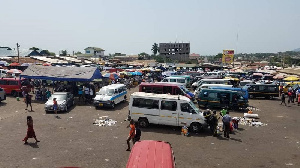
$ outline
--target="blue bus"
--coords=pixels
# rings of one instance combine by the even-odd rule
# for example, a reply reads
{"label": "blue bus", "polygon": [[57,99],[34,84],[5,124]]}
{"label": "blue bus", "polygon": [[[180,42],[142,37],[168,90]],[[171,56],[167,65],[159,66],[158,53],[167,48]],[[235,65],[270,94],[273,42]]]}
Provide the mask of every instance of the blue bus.
{"label": "blue bus", "polygon": [[223,87],[210,87],[210,89],[226,90],[238,91],[237,92],[241,95],[242,95],[244,99],[248,101],[249,95],[248,90],[246,89],[241,88],[237,88]]}

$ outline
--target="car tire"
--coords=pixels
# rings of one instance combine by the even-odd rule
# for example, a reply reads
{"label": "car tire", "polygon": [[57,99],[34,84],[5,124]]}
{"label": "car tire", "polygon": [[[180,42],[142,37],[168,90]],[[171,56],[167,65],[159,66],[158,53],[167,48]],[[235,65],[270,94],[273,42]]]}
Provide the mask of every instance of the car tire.
{"label": "car tire", "polygon": [[17,92],[13,90],[12,92],[11,90],[11,94],[13,97],[17,97]]}
{"label": "car tire", "polygon": [[116,103],[112,102],[111,107],[113,110],[115,108],[115,104]]}
{"label": "car tire", "polygon": [[203,128],[202,124],[198,123],[192,123],[190,126],[191,131],[195,133],[197,133],[203,130]]}
{"label": "car tire", "polygon": [[149,126],[149,122],[148,119],[144,118],[140,118],[138,121],[140,127],[145,128]]}
{"label": "car tire", "polygon": [[269,99],[272,100],[274,99],[274,96],[269,96]]}
{"label": "car tire", "polygon": [[127,100],[127,96],[125,94],[123,102],[126,102]]}
{"label": "car tire", "polygon": [[252,99],[255,97],[253,95],[249,95],[249,98]]}

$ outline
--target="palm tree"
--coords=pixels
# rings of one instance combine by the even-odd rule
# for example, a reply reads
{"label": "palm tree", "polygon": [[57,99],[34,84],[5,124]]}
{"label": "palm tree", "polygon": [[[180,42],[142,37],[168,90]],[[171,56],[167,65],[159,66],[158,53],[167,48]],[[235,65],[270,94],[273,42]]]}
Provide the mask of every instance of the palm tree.
{"label": "palm tree", "polygon": [[150,49],[154,52],[153,53],[155,57],[158,52],[159,48],[157,43],[155,43],[152,45],[152,49]]}

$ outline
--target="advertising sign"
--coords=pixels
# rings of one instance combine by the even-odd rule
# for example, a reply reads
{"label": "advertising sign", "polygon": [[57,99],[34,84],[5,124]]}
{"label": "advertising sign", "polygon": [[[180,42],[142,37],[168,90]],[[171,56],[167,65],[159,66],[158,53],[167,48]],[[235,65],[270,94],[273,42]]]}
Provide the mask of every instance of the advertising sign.
{"label": "advertising sign", "polygon": [[234,56],[234,50],[223,50],[222,63],[229,64],[233,62]]}

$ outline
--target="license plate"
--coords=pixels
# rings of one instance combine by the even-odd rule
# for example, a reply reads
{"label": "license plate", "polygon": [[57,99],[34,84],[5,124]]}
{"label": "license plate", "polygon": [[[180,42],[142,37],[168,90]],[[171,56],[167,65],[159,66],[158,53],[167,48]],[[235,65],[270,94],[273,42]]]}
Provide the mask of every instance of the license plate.
{"label": "license plate", "polygon": [[103,106],[102,102],[101,104],[100,102],[99,106]]}

